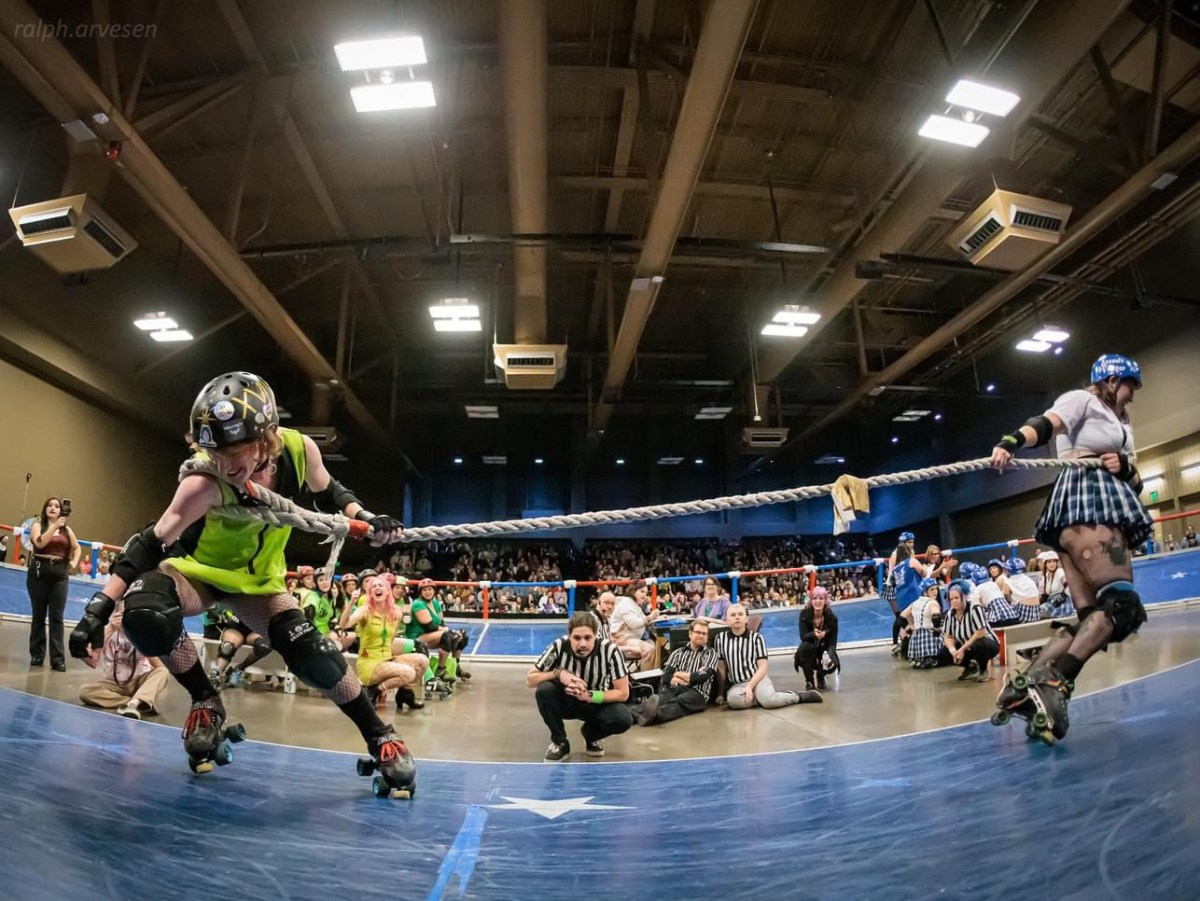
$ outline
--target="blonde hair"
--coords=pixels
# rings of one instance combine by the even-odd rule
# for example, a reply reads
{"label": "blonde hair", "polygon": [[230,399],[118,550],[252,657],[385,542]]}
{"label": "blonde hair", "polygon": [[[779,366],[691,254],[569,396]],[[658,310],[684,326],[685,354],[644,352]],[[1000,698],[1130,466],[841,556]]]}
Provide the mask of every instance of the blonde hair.
{"label": "blonde hair", "polygon": [[[1115,413],[1117,412],[1116,401],[1116,389],[1106,380],[1094,383],[1086,389],[1091,393],[1096,396],[1108,407]],[[1127,410],[1119,414],[1119,418],[1124,422],[1129,422],[1129,416]]]}
{"label": "blonde hair", "polygon": [[[284,448],[283,440],[279,433],[279,426],[271,425],[265,433],[253,440],[257,443],[267,459],[273,459],[282,455]],[[214,450],[220,451],[222,448],[206,448],[196,444],[193,433],[189,432],[183,438],[193,453],[208,455]]]}

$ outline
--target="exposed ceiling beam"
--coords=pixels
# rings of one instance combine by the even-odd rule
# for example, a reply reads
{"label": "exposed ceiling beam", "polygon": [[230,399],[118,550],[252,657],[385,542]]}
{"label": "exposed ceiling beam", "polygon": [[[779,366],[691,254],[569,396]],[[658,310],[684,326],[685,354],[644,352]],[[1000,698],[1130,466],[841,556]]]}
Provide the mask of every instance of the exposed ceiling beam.
{"label": "exposed ceiling beam", "polygon": [[[1018,131],[1025,119],[1037,111],[1128,4],[1130,0],[1060,0],[1039,4],[998,57],[983,66],[983,72],[1012,87],[1023,99],[1007,125],[999,129],[974,153],[979,160],[1004,152],[1003,142]],[[775,381],[804,348],[819,345],[818,336],[859,293],[865,284],[855,276],[856,259],[880,257],[881,253],[900,250],[959,189],[963,181],[962,153],[929,147],[927,156],[900,194],[849,254],[841,261],[808,304],[823,317],[801,341],[765,345],[759,355],[758,377],[761,382]]]}
{"label": "exposed ceiling beam", "polygon": [[[548,163],[547,15],[546,0],[501,0],[499,26],[501,69],[511,225],[517,234],[544,233],[547,227]],[[517,241],[512,245],[513,277],[514,340],[519,344],[541,344],[546,341],[547,317],[546,280],[546,245],[538,241]]]}
{"label": "exposed ceiling beam", "polygon": [[[555,176],[551,179],[557,186],[580,190],[603,190],[644,193],[650,190],[650,183],[648,178],[624,176]],[[852,207],[857,199],[853,194],[817,189],[790,188],[776,186],[774,190],[776,200],[782,203],[845,209]],[[743,199],[765,202],[769,202],[769,191],[765,185],[734,182],[704,181],[696,184],[693,192],[695,196]]]}
{"label": "exposed ceiling beam", "polygon": [[874,389],[890,385],[952,342],[957,337],[1035,283],[1040,276],[1067,259],[1151,192],[1153,183],[1164,173],[1176,173],[1200,156],[1200,124],[1196,124],[1094,208],[1066,233],[1060,243],[1024,270],[1013,274],[922,340],[889,366],[863,380],[836,406],[824,416],[804,427],[785,447],[819,431],[855,409],[861,399]]}
{"label": "exposed ceiling beam", "polygon": [[620,325],[591,425],[596,432],[607,427],[631,366],[691,200],[692,194],[736,72],[737,64],[757,6],[757,0],[723,0],[708,8],[670,147],[658,196],[649,218],[641,252],[628,293]]}
{"label": "exposed ceiling beam", "polygon": [[221,103],[238,93],[251,81],[255,74],[253,67],[225,77],[192,93],[159,107],[138,119],[133,126],[140,134],[157,139],[189,121],[196,116]]}
{"label": "exposed ceiling beam", "polygon": [[[102,140],[118,140],[122,147],[118,170],[153,212],[163,220],[258,321],[284,352],[313,382],[336,379],[336,372],[325,358],[151,150],[141,136],[59,41],[51,38],[13,38],[41,19],[23,0],[0,0],[0,60],[60,124],[104,112],[109,122],[97,129]],[[395,441],[354,393],[346,389],[343,401],[348,413],[381,445],[400,451]],[[53,34],[52,27],[42,24],[38,35]]]}

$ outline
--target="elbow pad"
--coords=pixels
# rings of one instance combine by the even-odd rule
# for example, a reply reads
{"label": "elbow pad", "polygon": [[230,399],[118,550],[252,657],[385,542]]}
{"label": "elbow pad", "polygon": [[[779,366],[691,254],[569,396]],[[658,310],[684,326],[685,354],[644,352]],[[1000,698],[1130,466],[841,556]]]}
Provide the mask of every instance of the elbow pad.
{"label": "elbow pad", "polygon": [[431,616],[429,623],[421,623],[417,620],[418,625],[420,626],[424,633],[428,634],[436,632],[442,628],[434,623]]}
{"label": "elbow pad", "polygon": [[1142,486],[1142,481],[1136,468],[1133,464],[1129,456],[1123,453],[1119,453],[1120,468],[1116,474],[1117,478],[1129,484],[1136,492],[1140,493]]}
{"label": "elbow pad", "polygon": [[168,547],[154,534],[154,523],[147,528],[131,537],[127,542],[111,568],[111,573],[130,584],[141,574],[155,570],[160,562],[168,556]]}
{"label": "elbow pad", "polygon": [[1041,446],[1049,442],[1053,436],[1054,432],[1054,426],[1045,415],[1036,415],[1028,419],[1023,425],[1030,428],[1035,432],[1036,438],[1035,443],[1029,446],[1036,447]]}
{"label": "elbow pad", "polygon": [[344,511],[345,507],[351,503],[360,503],[354,493],[344,486],[337,480],[331,477],[329,483],[325,489],[313,493],[314,506],[319,512],[340,514]]}

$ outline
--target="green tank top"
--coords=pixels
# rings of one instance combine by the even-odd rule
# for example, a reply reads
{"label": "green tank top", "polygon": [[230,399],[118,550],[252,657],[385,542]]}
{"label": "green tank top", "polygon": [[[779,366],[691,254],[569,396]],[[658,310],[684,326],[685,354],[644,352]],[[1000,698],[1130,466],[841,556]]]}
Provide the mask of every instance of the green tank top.
{"label": "green tank top", "polygon": [[[273,595],[284,593],[286,568],[285,549],[291,531],[290,527],[273,525],[257,520],[230,517],[222,513],[221,506],[208,510],[194,548],[188,555],[169,559],[170,565],[185,576],[230,594]],[[297,486],[305,485],[306,461],[302,434],[294,430],[281,428],[279,433],[284,445],[283,453],[295,473]],[[222,506],[232,506],[242,502],[239,493],[224,480],[215,480],[221,491]]]}
{"label": "green tank top", "polygon": [[313,620],[314,626],[321,635],[325,635],[329,633],[334,615],[334,609],[331,600],[319,591],[309,590],[302,600],[301,606],[305,608],[314,607]]}
{"label": "green tank top", "polygon": [[421,610],[427,610],[431,618],[431,622],[434,627],[441,627],[444,620],[444,613],[441,602],[435,597],[429,604],[419,597],[411,604],[411,621],[405,625],[405,637],[415,640],[425,633],[425,628],[418,622],[417,613]]}

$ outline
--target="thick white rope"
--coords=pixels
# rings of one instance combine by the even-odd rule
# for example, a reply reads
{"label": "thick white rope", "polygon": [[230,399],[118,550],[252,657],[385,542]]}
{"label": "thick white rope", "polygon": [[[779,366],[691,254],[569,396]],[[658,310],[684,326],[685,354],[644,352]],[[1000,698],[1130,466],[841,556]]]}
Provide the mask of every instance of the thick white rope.
{"label": "thick white rope", "polygon": [[[809,500],[830,495],[835,483],[823,485],[761,492],[685,502],[545,517],[405,529],[401,540],[405,543],[458,538],[475,538],[524,532],[557,530],[603,524],[634,522]],[[258,519],[275,525],[288,526],[324,535],[334,544],[327,567],[331,571],[348,533],[350,520],[343,516],[310,511],[251,481],[249,488],[259,506],[227,506],[221,508],[222,514]],[[869,489],[914,483],[991,469],[991,458],[978,459],[870,477],[862,480]],[[1018,469],[1094,468],[1102,465],[1098,459],[1013,458],[1008,466]],[[181,467],[180,477],[195,472],[218,475],[213,461],[192,458]]]}
{"label": "thick white rope", "polygon": [[[830,484],[715,498],[711,499],[606,511],[600,511],[535,518],[442,526],[430,526],[405,529],[402,542],[482,537],[523,532],[552,530],[615,523],[625,523],[808,500],[832,494],[834,483]],[[863,480],[869,488],[894,486],[991,469],[990,457],[871,477]],[[1046,469],[1070,467],[1093,468],[1101,465],[1098,459],[1063,460],[1048,458],[1014,459],[1008,466],[1021,469]]]}

